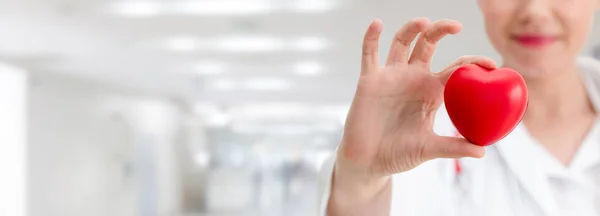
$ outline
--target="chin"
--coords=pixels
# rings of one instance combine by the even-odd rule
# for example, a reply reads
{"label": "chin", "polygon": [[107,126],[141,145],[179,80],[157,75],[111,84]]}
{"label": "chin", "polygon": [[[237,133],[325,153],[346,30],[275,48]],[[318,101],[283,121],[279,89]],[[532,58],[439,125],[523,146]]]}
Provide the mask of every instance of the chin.
{"label": "chin", "polygon": [[525,80],[542,80],[554,77],[559,74],[560,74],[558,71],[552,70],[548,68],[542,67],[524,67],[522,68],[513,68],[516,70],[523,76]]}
{"label": "chin", "polygon": [[[573,57],[569,57],[562,55],[551,55],[540,53],[536,55],[523,55],[522,53],[519,55],[515,55],[511,58],[506,58],[505,66],[513,69],[520,73],[525,79],[532,80],[537,80],[551,78],[556,76],[564,72],[573,65],[575,59]],[[573,62],[568,62],[564,59],[573,59]]]}

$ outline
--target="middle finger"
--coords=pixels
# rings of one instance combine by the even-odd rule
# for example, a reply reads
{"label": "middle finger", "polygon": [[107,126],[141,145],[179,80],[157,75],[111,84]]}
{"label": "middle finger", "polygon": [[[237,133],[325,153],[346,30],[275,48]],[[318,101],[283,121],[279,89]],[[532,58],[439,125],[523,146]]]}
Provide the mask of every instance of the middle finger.
{"label": "middle finger", "polygon": [[434,23],[424,34],[421,34],[416,44],[413,52],[409,60],[409,64],[413,64],[415,63],[429,65],[437,47],[438,42],[445,36],[449,34],[454,34],[458,33],[462,29],[462,25],[456,21],[450,20],[439,20]]}
{"label": "middle finger", "polygon": [[387,60],[386,65],[393,66],[399,64],[407,64],[411,47],[411,43],[414,41],[418,34],[426,30],[430,23],[429,19],[425,18],[419,18],[411,20],[407,23],[395,34]]}

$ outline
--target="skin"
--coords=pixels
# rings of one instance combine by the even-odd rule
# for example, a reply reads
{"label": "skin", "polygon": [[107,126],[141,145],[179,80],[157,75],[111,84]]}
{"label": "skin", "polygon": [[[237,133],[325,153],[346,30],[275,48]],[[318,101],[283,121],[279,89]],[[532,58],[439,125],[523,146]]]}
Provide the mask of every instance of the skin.
{"label": "skin", "polygon": [[[347,120],[343,138],[337,153],[328,208],[329,216],[366,215],[389,215],[391,200],[391,175],[411,170],[426,161],[438,158],[484,157],[485,149],[459,138],[437,136],[432,129],[435,113],[441,104],[443,88],[447,79],[453,70],[463,64],[473,63],[489,68],[495,68],[496,64],[489,58],[474,56],[464,56],[437,74],[430,70],[431,59],[438,43],[445,36],[458,33],[462,27],[460,23],[450,20],[441,20],[432,22],[425,18],[417,18],[408,22],[396,33],[385,66],[381,67],[378,61],[378,44],[383,25],[380,20],[373,21],[369,26],[364,38],[361,74]],[[528,85],[530,102],[524,121],[529,132],[559,160],[568,165],[596,117],[576,67],[576,58],[589,34],[593,15],[600,5],[600,0],[479,0],[478,3],[486,23],[486,32],[492,44],[503,59],[503,66],[514,68],[522,74]],[[524,34],[548,36],[553,38],[552,43],[537,47],[526,46],[517,39]],[[416,45],[411,53],[411,44]]]}
{"label": "skin", "polygon": [[[570,163],[595,120],[596,114],[590,101],[576,65],[576,59],[580,52],[590,33],[594,14],[600,5],[600,1],[596,0],[502,0],[479,0],[478,2],[485,21],[486,31],[490,42],[501,55],[504,61],[504,65],[515,69],[523,75],[527,83],[530,95],[530,105],[524,119],[524,123],[531,134],[552,154],[566,166]],[[557,38],[556,42],[543,47],[534,48],[523,46],[514,39],[516,35],[531,34],[548,36]]]}

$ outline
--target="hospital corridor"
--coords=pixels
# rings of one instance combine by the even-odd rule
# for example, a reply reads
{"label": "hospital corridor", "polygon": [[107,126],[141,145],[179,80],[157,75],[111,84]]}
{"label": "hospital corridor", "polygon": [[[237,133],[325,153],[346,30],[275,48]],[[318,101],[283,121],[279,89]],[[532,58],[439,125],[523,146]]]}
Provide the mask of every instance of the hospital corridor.
{"label": "hospital corridor", "polygon": [[[440,70],[462,55],[485,55],[497,60],[501,58],[488,43],[483,24],[476,6],[469,1],[333,0],[0,0],[0,216],[303,216],[318,215],[323,206],[318,190],[321,168],[326,159],[336,154],[360,75],[363,36],[369,23],[377,17],[385,22],[379,58],[384,62],[395,31],[411,18],[425,16],[433,20],[447,18],[458,20],[464,25],[461,33],[444,39],[436,53],[431,70]],[[584,52],[599,57],[600,28],[595,28]]]}

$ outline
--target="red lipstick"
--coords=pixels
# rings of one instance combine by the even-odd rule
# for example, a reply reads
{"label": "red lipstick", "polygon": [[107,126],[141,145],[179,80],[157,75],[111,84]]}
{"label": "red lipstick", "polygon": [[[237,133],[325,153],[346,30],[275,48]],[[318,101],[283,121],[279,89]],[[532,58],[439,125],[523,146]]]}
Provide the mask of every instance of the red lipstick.
{"label": "red lipstick", "polygon": [[550,45],[557,41],[558,37],[539,35],[534,35],[525,34],[521,35],[518,35],[513,38],[521,45],[525,47],[534,48],[542,48],[546,46]]}

